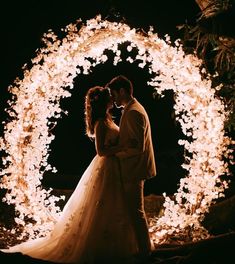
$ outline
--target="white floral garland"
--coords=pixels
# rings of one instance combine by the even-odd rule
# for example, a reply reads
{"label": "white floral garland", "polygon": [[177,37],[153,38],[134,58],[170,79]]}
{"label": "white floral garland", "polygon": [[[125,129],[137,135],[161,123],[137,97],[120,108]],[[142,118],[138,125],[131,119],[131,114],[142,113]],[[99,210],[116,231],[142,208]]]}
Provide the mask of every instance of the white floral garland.
{"label": "white floral garland", "polygon": [[[51,131],[63,111],[60,107],[61,98],[72,96],[69,90],[73,88],[74,78],[79,74],[89,74],[91,68],[100,63],[104,63],[109,59],[103,52],[110,49],[115,55],[113,65],[121,61],[121,54],[117,44],[129,42],[128,52],[137,47],[138,53],[135,59],[141,61],[138,67],[143,67],[148,63],[150,73],[157,73],[148,83],[155,88],[157,93],[163,96],[163,92],[170,89],[174,91],[175,97],[175,113],[184,133],[191,140],[180,140],[179,144],[183,145],[186,151],[185,162],[182,166],[188,171],[188,175],[180,181],[180,186],[173,201],[167,196],[164,205],[165,209],[163,216],[152,222],[150,232],[155,243],[166,242],[169,237],[179,234],[194,240],[202,239],[208,235],[206,230],[200,224],[209,207],[216,198],[220,197],[227,186],[227,182],[221,182],[219,176],[228,173],[228,164],[223,161],[223,157],[229,157],[231,151],[229,147],[231,140],[224,134],[224,123],[227,117],[222,101],[215,96],[215,90],[211,88],[211,79],[202,79],[200,72],[201,61],[194,55],[186,55],[178,41],[172,45],[168,36],[165,40],[159,38],[152,28],[145,34],[122,23],[103,21],[99,15],[95,18],[90,20],[78,30],[78,23],[68,25],[65,30],[66,36],[61,40],[51,31],[43,36],[46,47],[39,50],[36,57],[32,61],[32,66],[30,70],[24,68],[24,76],[22,80],[17,79],[10,89],[13,96],[7,110],[12,120],[4,124],[4,137],[0,139],[1,147],[7,154],[3,158],[4,167],[1,171],[2,178],[0,187],[8,190],[4,200],[9,204],[14,204],[19,215],[15,218],[17,223],[25,227],[23,234],[27,234],[32,238],[43,236],[49,232],[60,214],[60,209],[56,204],[62,197],[51,196],[51,190],[46,190],[41,187],[41,182],[44,172],[48,170],[57,171],[47,163],[50,142],[55,138]],[[33,223],[25,222],[25,217],[33,219]],[[126,61],[133,62],[133,58],[129,57]]]}

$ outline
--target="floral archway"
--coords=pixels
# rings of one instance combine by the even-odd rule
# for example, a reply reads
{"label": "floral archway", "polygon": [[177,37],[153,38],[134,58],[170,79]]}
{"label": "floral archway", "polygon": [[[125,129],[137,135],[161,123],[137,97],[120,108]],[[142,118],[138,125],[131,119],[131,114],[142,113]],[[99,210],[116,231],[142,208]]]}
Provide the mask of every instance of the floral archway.
{"label": "floral archway", "polygon": [[[180,181],[178,190],[173,199],[165,196],[164,215],[153,221],[150,229],[153,240],[157,243],[165,242],[169,236],[180,235],[197,241],[209,235],[201,225],[204,215],[215,200],[222,195],[228,185],[227,181],[222,181],[220,175],[229,174],[228,164],[223,157],[229,158],[231,140],[225,135],[224,124],[228,114],[222,101],[215,96],[215,90],[211,88],[210,77],[202,78],[201,62],[196,56],[185,54],[178,40],[172,44],[169,38],[162,39],[150,28],[149,32],[144,33],[121,23],[105,21],[98,17],[87,21],[85,25],[77,23],[68,25],[65,29],[65,37],[61,40],[51,31],[44,35],[45,46],[38,51],[37,55],[32,61],[31,69],[24,68],[24,78],[16,79],[14,84],[9,87],[12,97],[7,110],[12,120],[4,124],[4,135],[0,140],[1,148],[5,153],[3,160],[4,167],[1,171],[1,188],[8,189],[4,201],[10,204],[14,204],[18,215],[15,219],[18,224],[24,226],[23,236],[27,234],[32,238],[45,235],[53,226],[60,213],[57,202],[64,197],[58,197],[51,194],[51,190],[42,189],[41,182],[44,172],[49,170],[56,172],[47,161],[49,154],[50,144],[54,137],[52,129],[56,124],[56,119],[60,118],[63,111],[60,106],[60,99],[71,96],[69,89],[73,89],[74,78],[80,74],[89,74],[92,68],[101,63],[105,63],[109,59],[103,51],[109,50],[114,53],[113,65],[121,62],[121,52],[118,47],[119,44],[128,42],[127,52],[131,52],[134,47],[139,52],[134,59],[130,56],[126,59],[131,63],[136,60],[140,61],[138,67],[143,67],[148,63],[150,73],[155,76],[148,82],[160,96],[164,96],[164,91],[173,90],[175,97],[175,103],[174,107],[177,120],[187,138],[179,140],[179,144],[183,145],[185,150],[185,160],[183,166],[188,172],[187,176]],[[26,218],[33,221],[26,222]]]}

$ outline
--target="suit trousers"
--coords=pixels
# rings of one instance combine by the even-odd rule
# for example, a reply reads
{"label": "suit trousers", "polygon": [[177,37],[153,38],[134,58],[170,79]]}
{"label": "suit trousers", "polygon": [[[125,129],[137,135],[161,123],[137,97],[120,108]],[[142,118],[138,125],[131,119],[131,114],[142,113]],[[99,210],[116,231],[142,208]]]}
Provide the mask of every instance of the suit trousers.
{"label": "suit trousers", "polygon": [[146,216],[144,208],[144,180],[137,180],[135,181],[129,182],[124,182],[125,201],[126,201],[129,213],[130,219],[130,220],[132,224],[138,245],[138,247],[139,255],[143,255],[144,256],[149,254],[151,250],[151,246],[150,237],[148,229],[148,225]]}

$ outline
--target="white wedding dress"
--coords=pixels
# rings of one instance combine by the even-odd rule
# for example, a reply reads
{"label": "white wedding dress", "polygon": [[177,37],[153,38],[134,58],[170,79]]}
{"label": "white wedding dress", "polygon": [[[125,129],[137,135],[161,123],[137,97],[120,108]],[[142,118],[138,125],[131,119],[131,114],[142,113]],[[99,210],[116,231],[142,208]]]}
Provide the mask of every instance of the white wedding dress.
{"label": "white wedding dress", "polygon": [[[131,263],[131,257],[138,252],[136,240],[130,222],[127,209],[124,200],[122,182],[120,177],[118,160],[115,156],[105,157],[101,157],[96,155],[82,176],[76,188],[66,204],[59,219],[51,233],[45,237],[27,241],[2,251],[7,253],[18,252],[35,258],[58,263],[76,263],[80,264],[97,263]],[[111,145],[116,141],[118,134],[118,128],[114,123],[110,123],[107,131],[105,140],[106,144]]]}

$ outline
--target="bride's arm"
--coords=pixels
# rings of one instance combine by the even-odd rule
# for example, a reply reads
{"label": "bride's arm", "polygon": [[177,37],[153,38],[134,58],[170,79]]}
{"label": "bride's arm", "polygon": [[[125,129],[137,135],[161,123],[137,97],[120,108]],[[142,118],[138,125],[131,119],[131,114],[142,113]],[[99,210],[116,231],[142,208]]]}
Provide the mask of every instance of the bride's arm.
{"label": "bride's arm", "polygon": [[109,146],[105,145],[105,136],[107,128],[106,124],[105,124],[104,120],[99,120],[96,122],[95,129],[95,143],[96,151],[99,156],[109,156],[113,155],[122,150],[121,146],[117,145],[118,146]]}

